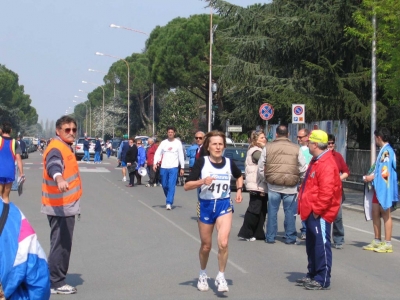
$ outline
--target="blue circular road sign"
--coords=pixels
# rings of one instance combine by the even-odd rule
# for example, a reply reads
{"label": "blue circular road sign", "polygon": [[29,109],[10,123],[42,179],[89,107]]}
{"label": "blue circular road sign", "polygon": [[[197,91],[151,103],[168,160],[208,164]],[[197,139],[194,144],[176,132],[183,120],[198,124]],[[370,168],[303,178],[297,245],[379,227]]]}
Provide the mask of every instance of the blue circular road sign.
{"label": "blue circular road sign", "polygon": [[265,103],[261,105],[259,109],[259,114],[262,119],[267,121],[271,119],[273,117],[274,113],[274,109],[272,105],[267,103]]}

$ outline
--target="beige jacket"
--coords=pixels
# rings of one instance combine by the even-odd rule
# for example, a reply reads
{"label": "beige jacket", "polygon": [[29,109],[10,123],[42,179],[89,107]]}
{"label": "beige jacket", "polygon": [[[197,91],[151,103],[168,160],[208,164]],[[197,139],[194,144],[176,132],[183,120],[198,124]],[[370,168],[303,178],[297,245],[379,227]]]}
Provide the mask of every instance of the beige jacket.
{"label": "beige jacket", "polygon": [[266,193],[267,191],[267,185],[263,177],[259,176],[258,171],[258,164],[253,162],[252,157],[253,153],[256,151],[262,151],[262,149],[256,146],[250,148],[247,152],[245,163],[245,172],[246,178],[245,183],[247,192],[248,191],[256,191]]}

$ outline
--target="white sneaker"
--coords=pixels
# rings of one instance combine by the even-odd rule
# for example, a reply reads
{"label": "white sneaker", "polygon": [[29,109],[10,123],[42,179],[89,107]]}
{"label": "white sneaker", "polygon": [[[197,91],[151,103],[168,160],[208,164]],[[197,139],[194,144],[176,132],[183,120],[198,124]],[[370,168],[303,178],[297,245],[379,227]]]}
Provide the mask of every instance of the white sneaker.
{"label": "white sneaker", "polygon": [[77,292],[77,289],[74,287],[67,284],[64,285],[64,286],[57,288],[51,288],[51,294],[65,294],[65,295],[69,294],[73,294]]}
{"label": "white sneaker", "polygon": [[217,277],[215,281],[215,285],[218,287],[218,291],[221,292],[228,292],[229,290],[227,282],[224,277],[220,277],[220,278]]}
{"label": "white sneaker", "polygon": [[199,291],[207,291],[209,290],[209,286],[207,280],[208,279],[210,278],[204,273],[200,275],[198,280],[197,287]]}
{"label": "white sneaker", "polygon": [[166,210],[171,210],[171,205],[169,204],[166,205]]}
{"label": "white sneaker", "polygon": [[122,180],[122,181],[126,182],[126,177],[124,176]]}

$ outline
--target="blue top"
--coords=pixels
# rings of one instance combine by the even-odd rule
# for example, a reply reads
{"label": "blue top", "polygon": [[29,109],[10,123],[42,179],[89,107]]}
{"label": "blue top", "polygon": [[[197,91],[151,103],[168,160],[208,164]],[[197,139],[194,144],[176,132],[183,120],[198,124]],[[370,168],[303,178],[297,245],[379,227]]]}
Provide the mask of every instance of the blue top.
{"label": "blue top", "polygon": [[188,156],[189,158],[189,167],[192,168],[194,164],[196,157],[197,149],[200,147],[196,144],[191,145],[186,151],[187,158]]}
{"label": "blue top", "polygon": [[85,151],[89,151],[89,141],[87,140],[86,139],[83,143],[83,148],[84,146],[83,150]]}
{"label": "blue top", "polygon": [[97,139],[95,143],[95,149],[94,147],[95,152],[99,152],[103,149],[101,149],[101,145],[100,140]]}
{"label": "blue top", "polygon": [[389,144],[385,144],[381,149],[377,157],[375,165],[374,175],[374,179],[373,183],[377,198],[384,211],[393,206],[393,202],[398,202],[398,188],[396,168],[396,157],[394,152],[392,148]]}
{"label": "blue top", "polygon": [[123,141],[121,144],[120,148],[121,152],[120,155],[120,159],[121,161],[125,161],[126,154],[129,149],[129,142],[127,141]]}
{"label": "blue top", "polygon": [[138,147],[137,164],[136,170],[137,168],[137,171],[140,167],[144,166],[146,159],[146,150],[141,146],[139,147]]}
{"label": "blue top", "polygon": [[15,141],[14,144],[14,150],[13,147],[13,139],[10,137],[0,137],[0,177],[6,178],[12,181],[16,180],[15,179]]}

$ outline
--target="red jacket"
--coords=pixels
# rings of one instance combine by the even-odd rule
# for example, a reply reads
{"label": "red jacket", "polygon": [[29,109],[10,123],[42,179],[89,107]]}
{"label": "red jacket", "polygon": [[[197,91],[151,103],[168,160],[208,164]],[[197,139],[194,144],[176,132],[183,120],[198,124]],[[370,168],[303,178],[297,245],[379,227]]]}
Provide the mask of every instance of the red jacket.
{"label": "red jacket", "polygon": [[298,212],[302,220],[305,221],[311,213],[314,213],[321,216],[327,222],[332,223],[335,219],[338,213],[340,207],[342,195],[342,184],[339,173],[338,167],[331,151],[327,151],[318,160],[312,159],[308,168],[306,177],[300,189],[298,197]]}
{"label": "red jacket", "polygon": [[159,146],[154,143],[149,149],[148,147],[147,154],[147,165],[149,165],[149,166],[154,164],[154,156],[156,151],[158,147]]}

